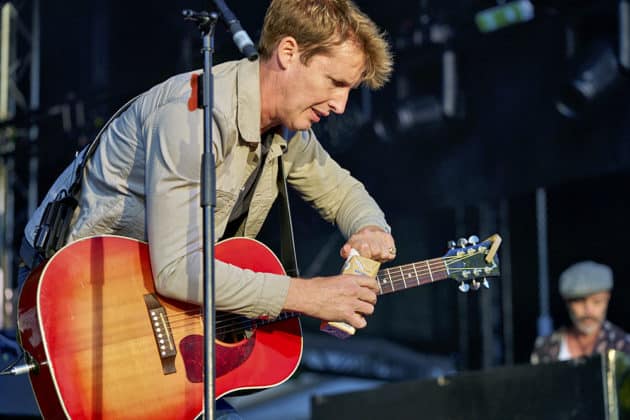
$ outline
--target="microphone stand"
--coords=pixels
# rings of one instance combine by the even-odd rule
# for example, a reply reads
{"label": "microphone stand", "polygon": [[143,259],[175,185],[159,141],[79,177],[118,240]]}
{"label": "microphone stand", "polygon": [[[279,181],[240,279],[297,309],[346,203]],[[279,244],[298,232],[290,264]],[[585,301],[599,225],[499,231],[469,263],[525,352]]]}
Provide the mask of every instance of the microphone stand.
{"label": "microphone stand", "polygon": [[216,206],[216,187],[215,164],[212,149],[212,126],[213,92],[212,57],[214,50],[214,33],[218,17],[218,13],[196,12],[184,9],[183,14],[186,20],[191,20],[197,23],[202,35],[203,41],[202,53],[203,57],[203,73],[202,77],[203,89],[202,101],[204,132],[204,145],[201,164],[201,205],[203,213],[203,260],[204,294],[203,308],[204,330],[204,418],[211,420],[215,418],[215,359],[214,355],[215,331],[215,305],[214,292],[215,288],[214,255],[215,229],[214,210]]}
{"label": "microphone stand", "polygon": [[[202,97],[204,141],[201,166],[201,205],[203,213],[203,260],[204,294],[203,308],[204,328],[204,418],[210,420],[215,419],[215,359],[214,355],[215,345],[215,280],[214,259],[215,227],[214,212],[216,205],[216,177],[215,162],[212,150],[212,116],[214,88],[213,90],[212,59],[214,48],[214,34],[219,15],[215,12],[197,12],[188,9],[181,11],[185,19],[197,23],[202,35],[203,43],[202,51],[203,59],[203,73],[202,77],[203,89]],[[233,35],[233,40],[240,51],[251,61],[257,59],[258,54],[251,40],[240,24],[238,20],[227,6],[223,0],[213,0],[223,20]]]}

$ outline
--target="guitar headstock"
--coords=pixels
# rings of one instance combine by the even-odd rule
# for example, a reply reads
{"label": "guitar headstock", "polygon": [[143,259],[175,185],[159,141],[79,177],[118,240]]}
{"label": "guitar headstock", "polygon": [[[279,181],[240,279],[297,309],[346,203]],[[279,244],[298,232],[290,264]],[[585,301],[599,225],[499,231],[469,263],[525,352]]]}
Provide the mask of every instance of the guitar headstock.
{"label": "guitar headstock", "polygon": [[459,282],[459,289],[463,292],[468,292],[471,288],[476,291],[481,285],[489,289],[488,277],[495,277],[500,275],[499,263],[497,253],[499,247],[501,242],[501,237],[496,234],[480,242],[478,237],[474,235],[468,238],[460,238],[457,242],[453,241],[449,241],[449,250],[442,258],[447,270],[447,276]]}

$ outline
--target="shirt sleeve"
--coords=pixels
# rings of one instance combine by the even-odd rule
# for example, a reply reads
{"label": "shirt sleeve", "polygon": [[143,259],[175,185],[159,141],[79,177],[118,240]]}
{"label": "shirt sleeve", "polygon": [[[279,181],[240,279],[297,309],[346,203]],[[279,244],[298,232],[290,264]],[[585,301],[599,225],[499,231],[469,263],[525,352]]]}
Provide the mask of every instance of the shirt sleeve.
{"label": "shirt sleeve", "polygon": [[299,194],[317,210],[323,218],[331,223],[335,223],[346,238],[350,236],[362,228],[371,225],[379,226],[387,232],[391,231],[383,212],[367,191],[362,183],[353,177],[350,172],[340,167],[338,163],[327,153],[316,138],[312,130],[297,132],[289,143],[289,150],[286,157],[291,163],[291,168],[287,177],[288,183],[297,190]]}
{"label": "shirt sleeve", "polygon": [[[202,211],[200,204],[200,164],[203,145],[203,114],[200,110],[189,111],[184,103],[171,103],[161,107],[150,116],[144,127],[147,140],[145,183],[147,235],[153,273],[158,293],[187,302],[200,304],[203,300]],[[249,317],[267,316],[275,317],[280,313],[288,292],[289,276],[254,272],[221,262],[215,261],[215,304],[217,310],[234,312]],[[225,131],[221,116],[215,113],[213,124],[213,150],[216,160],[220,160],[223,148],[222,143]]]}

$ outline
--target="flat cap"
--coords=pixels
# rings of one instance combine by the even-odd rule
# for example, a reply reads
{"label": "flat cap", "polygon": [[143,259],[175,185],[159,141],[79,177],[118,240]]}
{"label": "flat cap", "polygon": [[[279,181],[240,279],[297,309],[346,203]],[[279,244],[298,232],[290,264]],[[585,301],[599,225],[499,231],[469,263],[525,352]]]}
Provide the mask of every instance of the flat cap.
{"label": "flat cap", "polygon": [[559,291],[561,296],[565,299],[572,299],[584,297],[591,294],[604,291],[611,291],[613,284],[613,276],[611,268],[609,266],[591,261],[583,261],[572,265],[562,272],[559,279]]}

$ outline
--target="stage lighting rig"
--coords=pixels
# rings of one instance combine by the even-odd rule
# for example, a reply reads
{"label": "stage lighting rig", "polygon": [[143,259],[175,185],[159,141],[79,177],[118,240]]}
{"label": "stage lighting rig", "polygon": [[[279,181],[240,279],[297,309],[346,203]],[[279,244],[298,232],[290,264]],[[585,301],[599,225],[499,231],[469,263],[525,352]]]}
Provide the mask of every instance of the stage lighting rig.
{"label": "stage lighting rig", "polygon": [[568,84],[563,90],[555,104],[559,113],[568,118],[577,118],[584,112],[589,104],[599,100],[611,93],[618,87],[621,81],[619,65],[612,46],[603,40],[598,40],[590,43],[584,50],[578,59],[578,63]]}
{"label": "stage lighting rig", "polygon": [[570,81],[561,93],[555,104],[559,113],[568,118],[574,119],[580,117],[590,105],[597,102],[617,91],[623,90],[623,86],[628,84],[626,78],[630,73],[630,0],[619,0],[617,7],[617,41],[616,50],[612,40],[611,33],[601,34],[596,38],[589,40],[586,45],[573,60],[575,62]]}
{"label": "stage lighting rig", "polygon": [[449,121],[464,119],[464,96],[461,90],[455,26],[440,10],[429,11],[429,5],[425,2],[413,24],[410,20],[393,38],[397,60],[397,68],[387,96],[383,99],[388,102],[388,106],[374,106],[376,117],[371,120],[371,128],[376,137],[383,142],[392,142],[397,137],[417,136],[432,130],[443,128]]}

